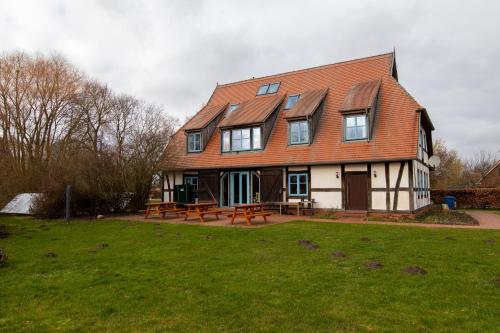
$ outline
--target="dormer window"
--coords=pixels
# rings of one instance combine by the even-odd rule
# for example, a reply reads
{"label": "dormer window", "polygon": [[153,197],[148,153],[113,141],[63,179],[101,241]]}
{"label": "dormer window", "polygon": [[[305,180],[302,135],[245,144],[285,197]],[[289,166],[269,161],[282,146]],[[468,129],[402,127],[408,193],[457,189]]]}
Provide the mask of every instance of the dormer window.
{"label": "dormer window", "polygon": [[286,111],[288,109],[290,109],[296,104],[299,99],[300,95],[293,95],[288,97],[285,107]]}
{"label": "dormer window", "polygon": [[260,86],[257,93],[257,96],[276,93],[278,91],[280,84],[280,82],[274,82],[276,83],[265,84]]}
{"label": "dormer window", "polygon": [[251,127],[247,128],[243,128],[223,130],[222,133],[222,140],[221,144],[222,152],[234,152],[254,150],[258,150],[262,149],[261,127]]}
{"label": "dormer window", "polygon": [[230,104],[230,106],[228,108],[227,112],[228,114],[231,113],[239,107],[239,104],[235,103],[237,104]]}
{"label": "dormer window", "polygon": [[289,129],[290,137],[289,141],[291,145],[304,144],[308,144],[309,142],[309,122],[306,120],[303,120],[299,121],[293,121],[289,123]]}
{"label": "dormer window", "polygon": [[367,116],[364,114],[360,115],[349,115],[345,116],[345,140],[349,141],[352,140],[360,140],[367,139],[368,135],[367,126]]}
{"label": "dormer window", "polygon": [[201,133],[197,132],[193,133],[189,133],[188,136],[188,152],[200,152],[201,150]]}

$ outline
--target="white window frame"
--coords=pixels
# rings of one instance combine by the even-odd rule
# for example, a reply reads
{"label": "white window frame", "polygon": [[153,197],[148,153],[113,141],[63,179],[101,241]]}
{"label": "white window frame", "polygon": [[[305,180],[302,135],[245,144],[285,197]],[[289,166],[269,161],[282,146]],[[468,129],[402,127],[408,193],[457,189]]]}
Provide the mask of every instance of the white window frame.
{"label": "white window frame", "polygon": [[[188,152],[201,152],[202,148],[202,140],[201,133],[199,132],[196,132],[192,133],[188,133],[187,144],[188,142]],[[199,147],[197,149],[196,144],[197,142],[199,145]],[[193,148],[191,150],[191,143],[193,144]],[[198,140],[197,140],[193,138],[198,137]]]}
{"label": "white window frame", "polygon": [[[290,145],[294,145],[309,144],[309,139],[310,135],[309,132],[310,130],[309,125],[309,121],[307,120],[301,120],[297,121],[291,121],[289,124],[289,141]],[[292,133],[293,133],[294,127],[298,127],[297,139],[298,140],[294,141]],[[305,135],[303,138],[302,133],[303,125],[305,125],[306,131]]]}
{"label": "white window frame", "polygon": [[[231,130],[223,130],[221,134],[222,143],[222,147],[221,145],[222,152],[230,152],[231,150]],[[225,140],[227,138],[228,142],[227,143],[227,147]],[[227,134],[227,137],[226,136]]]}
{"label": "white window frame", "polygon": [[[368,130],[368,118],[366,114],[354,114],[350,115],[345,115],[344,118],[344,137],[345,141],[367,140],[369,135]],[[365,136],[359,138],[356,134],[358,128],[362,128],[364,126],[365,130]],[[355,137],[348,137],[348,128],[354,128]],[[349,118],[354,118],[354,126],[347,126],[348,119],[351,119]],[[365,122],[364,125],[358,125],[360,126],[357,125],[358,121],[358,118],[360,118],[363,117]]]}
{"label": "white window frame", "polygon": [[[262,150],[263,143],[262,140],[262,128],[259,126],[255,126],[253,127],[249,127],[221,130],[221,153],[237,152],[258,150]],[[229,135],[229,147],[225,146],[224,138]],[[237,147],[235,146],[235,142],[239,142],[241,146]],[[244,148],[244,143],[248,143],[247,148]],[[259,142],[256,141],[257,136],[259,138]],[[243,135],[248,133],[248,137]]]}

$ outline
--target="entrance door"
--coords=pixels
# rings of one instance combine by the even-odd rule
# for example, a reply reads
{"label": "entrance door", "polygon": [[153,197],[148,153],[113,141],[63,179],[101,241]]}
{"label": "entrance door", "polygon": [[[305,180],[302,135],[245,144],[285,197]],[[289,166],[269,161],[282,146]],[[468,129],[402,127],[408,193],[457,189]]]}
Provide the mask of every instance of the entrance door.
{"label": "entrance door", "polygon": [[366,173],[345,173],[345,182],[346,210],[368,210],[368,190],[367,177],[368,177]]}
{"label": "entrance door", "polygon": [[250,172],[230,172],[230,202],[231,206],[239,204],[243,204],[250,203]]}

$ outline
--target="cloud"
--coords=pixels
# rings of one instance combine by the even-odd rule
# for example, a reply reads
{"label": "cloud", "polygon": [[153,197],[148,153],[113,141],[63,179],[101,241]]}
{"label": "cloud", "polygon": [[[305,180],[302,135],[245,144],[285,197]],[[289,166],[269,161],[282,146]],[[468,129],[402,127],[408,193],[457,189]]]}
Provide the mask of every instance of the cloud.
{"label": "cloud", "polygon": [[0,8],[0,38],[2,51],[23,50],[29,52],[60,53],[90,76],[107,83],[118,92],[128,93],[163,106],[166,111],[182,119],[193,114],[207,101],[217,82],[223,83],[387,52],[396,47],[400,82],[427,108],[436,127],[435,137],[443,138],[452,146],[468,157],[480,148],[495,152],[500,150],[500,71],[496,64],[500,56],[500,44],[495,42],[500,26],[497,15],[500,11],[500,3],[488,1],[463,2],[449,1],[287,1],[255,1],[247,2],[225,1],[101,1],[97,0],[65,1],[24,1],[6,0]]}

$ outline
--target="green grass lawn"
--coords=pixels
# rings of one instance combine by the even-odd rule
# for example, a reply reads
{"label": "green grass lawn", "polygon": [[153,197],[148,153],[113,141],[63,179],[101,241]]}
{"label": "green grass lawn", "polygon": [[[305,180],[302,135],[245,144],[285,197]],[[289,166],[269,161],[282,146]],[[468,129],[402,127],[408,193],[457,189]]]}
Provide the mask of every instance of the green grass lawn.
{"label": "green grass lawn", "polygon": [[[68,225],[60,222],[7,217],[0,217],[0,221],[12,235],[0,240],[0,246],[9,256],[7,265],[0,268],[0,332],[24,331],[43,332],[66,331],[82,332],[125,331],[145,332],[158,331],[183,332],[319,332],[342,331],[499,331],[500,325],[500,258],[500,231],[485,230],[435,229],[380,225],[358,225],[327,223],[295,222],[256,229],[207,227],[187,225],[149,224],[120,221],[75,221]],[[408,266],[420,266],[427,271],[427,275],[411,275],[401,271]],[[296,243],[303,239],[315,242],[320,247],[311,251]],[[379,269],[364,268],[364,262],[377,260],[384,266]],[[347,256],[334,259],[330,254],[334,251],[343,251]],[[56,253],[58,257],[45,257],[48,252]],[[97,248],[100,243],[108,243],[109,247]]]}

